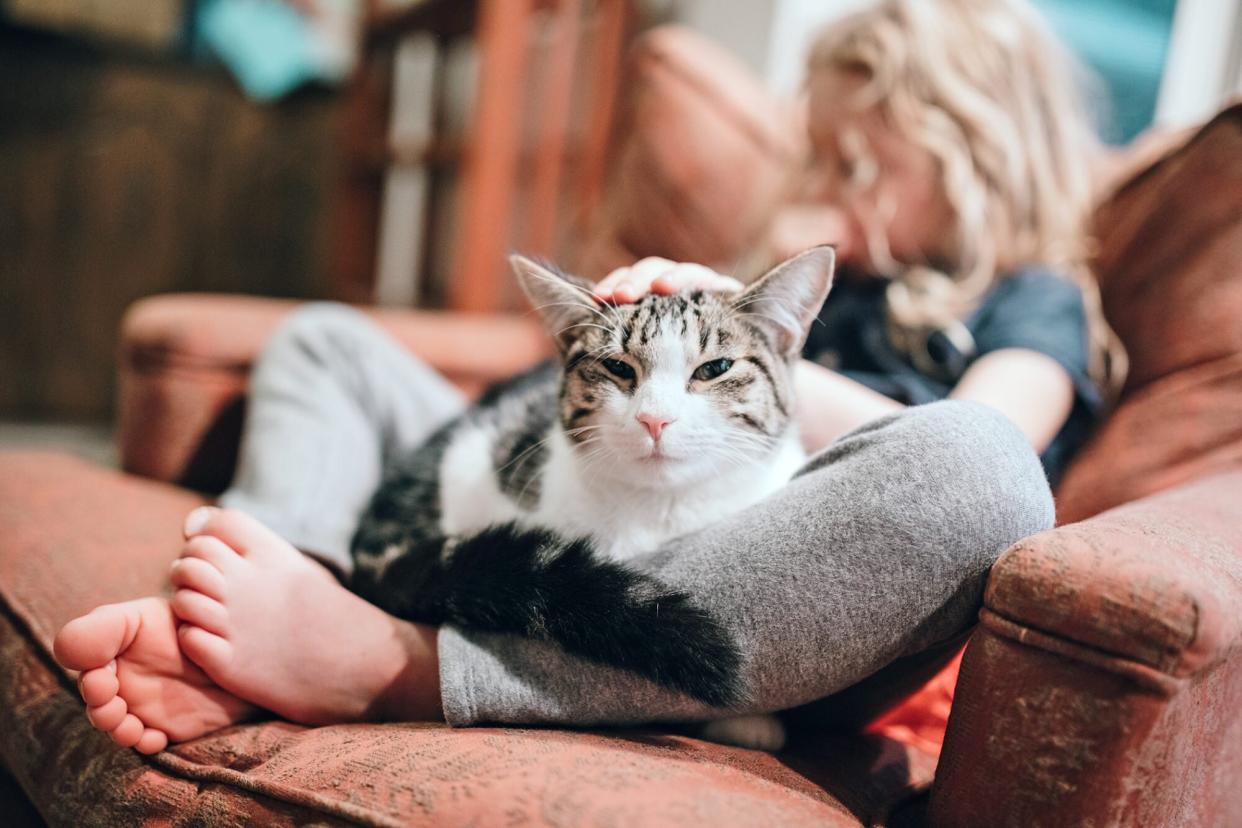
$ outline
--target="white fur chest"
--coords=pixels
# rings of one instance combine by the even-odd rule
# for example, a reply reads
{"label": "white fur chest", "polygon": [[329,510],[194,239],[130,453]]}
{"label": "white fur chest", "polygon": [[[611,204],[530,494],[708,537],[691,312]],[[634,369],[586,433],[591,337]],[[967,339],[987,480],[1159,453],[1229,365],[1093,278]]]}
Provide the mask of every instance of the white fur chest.
{"label": "white fur chest", "polygon": [[806,459],[794,429],[768,457],[736,471],[678,489],[656,487],[642,488],[617,484],[577,462],[570,444],[558,427],[549,436],[549,458],[544,470],[538,510],[523,517],[523,522],[550,528],[570,537],[592,536],[598,552],[615,560],[625,560],[653,550],[671,538],[693,532],[752,505],[783,487]]}

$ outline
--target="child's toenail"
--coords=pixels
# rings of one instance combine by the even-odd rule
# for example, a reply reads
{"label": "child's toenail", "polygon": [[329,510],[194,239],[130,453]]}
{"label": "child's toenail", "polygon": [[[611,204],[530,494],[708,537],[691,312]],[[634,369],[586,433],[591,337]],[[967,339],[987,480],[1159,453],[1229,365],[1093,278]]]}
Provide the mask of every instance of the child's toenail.
{"label": "child's toenail", "polygon": [[174,571],[178,567],[181,562],[181,559],[176,559],[171,562],[169,569],[170,571]]}
{"label": "child's toenail", "polygon": [[184,532],[186,536],[192,536],[201,531],[211,516],[212,510],[210,507],[199,507],[189,513],[185,519],[184,528]]}

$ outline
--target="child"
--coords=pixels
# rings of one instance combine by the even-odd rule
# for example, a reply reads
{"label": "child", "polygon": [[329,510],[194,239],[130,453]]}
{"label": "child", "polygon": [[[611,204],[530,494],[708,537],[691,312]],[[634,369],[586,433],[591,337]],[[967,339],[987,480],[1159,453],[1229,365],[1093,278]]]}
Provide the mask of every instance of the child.
{"label": "child", "polygon": [[[813,47],[807,86],[812,163],[803,188],[806,198],[820,203],[819,226],[799,227],[777,240],[780,254],[829,240],[846,263],[805,349],[812,363],[803,364],[799,388],[804,442],[814,452],[863,422],[904,406],[948,397],[981,401],[1003,411],[1041,452],[1049,478],[1055,481],[1102,405],[1100,393],[1114,341],[1098,310],[1096,286],[1085,266],[1085,222],[1092,205],[1092,170],[1099,149],[1071,77],[1072,63],[1024,1],[889,2],[837,23]],[[650,258],[610,274],[596,289],[608,301],[634,301],[649,289],[665,294],[690,287],[738,288],[737,283],[701,267]]]}
{"label": "child", "polygon": [[[1056,474],[1099,400],[1090,379],[1081,263],[1092,143],[1060,53],[1028,8],[1016,0],[889,0],[828,30],[813,52],[809,80],[811,134],[819,196],[839,210],[841,250],[858,267],[826,304],[799,378],[799,418],[809,447],[825,447],[790,485],[761,504],[658,550],[637,564],[709,611],[737,638],[751,702],[744,712],[788,709],[822,699],[901,659],[922,663],[951,655],[974,619],[987,570],[1009,543],[1052,525],[1052,500],[1032,444]],[[454,390],[350,310],[319,306],[298,312],[273,339],[256,369],[238,476],[219,509],[198,509],[186,519],[187,544],[171,575],[176,594],[99,608],[65,626],[56,640],[57,659],[78,671],[90,721],[120,744],[151,752],[238,720],[257,706],[305,723],[382,719],[610,724],[715,718],[720,713],[624,672],[579,661],[544,642],[398,622],[346,590],[298,548],[348,568],[348,537],[389,456],[411,448],[464,404]],[[599,286],[602,298],[630,302],[646,291],[734,285],[706,269],[645,259]],[[948,396],[961,401],[902,408]]]}

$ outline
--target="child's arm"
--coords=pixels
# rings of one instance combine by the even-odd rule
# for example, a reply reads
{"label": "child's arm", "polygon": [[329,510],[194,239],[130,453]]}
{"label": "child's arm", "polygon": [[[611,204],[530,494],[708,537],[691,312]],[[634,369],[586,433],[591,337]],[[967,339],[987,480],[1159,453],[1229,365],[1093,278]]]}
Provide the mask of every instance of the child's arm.
{"label": "child's arm", "polygon": [[852,379],[805,359],[796,364],[794,377],[797,391],[798,422],[802,442],[808,453],[813,454],[821,450],[838,438],[869,421],[906,407]]}
{"label": "child's arm", "polygon": [[[1064,368],[1050,357],[1032,350],[1011,348],[985,354],[970,366],[949,396],[954,399],[980,402],[999,410],[1019,428],[1038,453],[1044,451],[1069,417],[1074,399],[1073,382]],[[860,425],[905,406],[855,381],[804,359],[796,367],[799,421],[803,441],[809,452],[814,453]]]}
{"label": "child's arm", "polygon": [[1074,400],[1074,389],[1072,379],[1064,367],[1051,357],[1033,350],[1017,348],[1007,348],[985,354],[972,363],[950,394],[951,398],[981,402],[999,410],[1017,425],[1038,452],[1044,451],[1070,416]]}

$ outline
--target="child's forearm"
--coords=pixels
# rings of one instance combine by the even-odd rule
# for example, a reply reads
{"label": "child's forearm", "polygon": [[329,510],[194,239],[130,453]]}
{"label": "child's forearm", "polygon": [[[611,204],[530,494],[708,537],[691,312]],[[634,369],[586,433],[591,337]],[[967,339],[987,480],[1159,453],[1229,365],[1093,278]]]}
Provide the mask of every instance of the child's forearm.
{"label": "child's forearm", "polygon": [[798,421],[803,444],[809,453],[816,453],[841,436],[867,422],[901,409],[903,405],[876,392],[857,382],[814,363],[802,359],[795,367],[795,380],[798,398]]}
{"label": "child's forearm", "polygon": [[973,363],[950,394],[951,398],[983,403],[996,409],[1017,425],[1037,452],[1044,452],[1067,420],[1074,404],[1073,382],[1065,369],[1048,355],[1025,349],[1004,349],[985,354]]}

